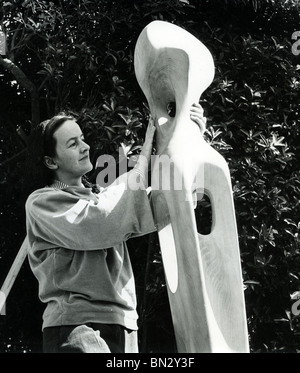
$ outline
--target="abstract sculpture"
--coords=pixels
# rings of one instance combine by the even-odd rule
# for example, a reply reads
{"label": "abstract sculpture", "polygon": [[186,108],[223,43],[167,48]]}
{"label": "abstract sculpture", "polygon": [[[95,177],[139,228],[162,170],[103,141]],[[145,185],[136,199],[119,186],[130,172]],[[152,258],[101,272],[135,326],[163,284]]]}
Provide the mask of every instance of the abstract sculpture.
{"label": "abstract sculpture", "polygon": [[[134,60],[136,77],[147,99],[152,117],[156,119],[156,132],[157,154],[152,173],[152,200],[165,272],[178,352],[249,352],[245,307],[238,240],[229,169],[224,158],[205,141],[199,128],[190,118],[190,107],[194,102],[198,102],[202,93],[211,83],[214,77],[214,63],[210,52],[198,39],[178,26],[162,21],[154,21],[144,28],[139,37],[136,44]],[[212,209],[212,227],[210,235],[198,234],[195,216],[195,202],[202,192],[210,198]],[[175,104],[176,110],[175,115],[168,115],[169,104]]]}

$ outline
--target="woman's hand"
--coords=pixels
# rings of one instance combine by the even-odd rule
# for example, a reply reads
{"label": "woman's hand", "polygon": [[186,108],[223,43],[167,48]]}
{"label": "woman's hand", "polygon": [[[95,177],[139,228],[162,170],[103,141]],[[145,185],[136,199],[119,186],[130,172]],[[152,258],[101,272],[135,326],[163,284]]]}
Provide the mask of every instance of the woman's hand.
{"label": "woman's hand", "polygon": [[202,134],[206,131],[206,125],[207,119],[208,118],[204,117],[204,111],[201,105],[197,103],[196,103],[192,105],[190,112],[190,116],[193,121],[198,125]]}

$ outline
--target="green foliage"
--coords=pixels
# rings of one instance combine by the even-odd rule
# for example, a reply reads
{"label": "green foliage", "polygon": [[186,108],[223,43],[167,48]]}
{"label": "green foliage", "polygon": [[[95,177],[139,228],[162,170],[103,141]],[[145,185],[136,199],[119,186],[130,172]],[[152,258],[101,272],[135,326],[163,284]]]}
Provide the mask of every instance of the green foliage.
{"label": "green foliage", "polygon": [[[291,53],[291,35],[299,26],[299,2],[294,0],[277,1],[241,0],[230,1],[214,0],[143,0],[108,0],[28,1],[5,1],[0,11],[0,24],[7,36],[7,57],[23,71],[38,91],[41,121],[62,110],[72,113],[81,124],[92,147],[92,158],[94,165],[99,155],[105,153],[116,155],[120,145],[128,156],[138,153],[144,134],[148,113],[147,105],[134,76],[133,55],[136,39],[145,25],[156,19],[173,22],[191,32],[209,47],[214,57],[216,69],[214,82],[203,95],[201,102],[208,118],[206,138],[228,161],[231,172],[239,236],[251,350],[257,352],[299,352],[300,336],[299,318],[291,313],[292,295],[299,291],[300,262],[299,255],[299,101],[300,78],[299,57]],[[31,97],[21,84],[0,65],[1,196],[0,215],[2,229],[0,235],[0,281],[4,279],[25,234],[24,202],[26,197],[24,168],[26,137],[30,132],[32,124]],[[157,237],[152,235],[129,242],[136,278],[139,303],[141,348],[146,352],[175,351],[175,344],[163,270]],[[6,352],[32,352],[40,350],[41,307],[37,299],[36,282],[26,264],[15,285],[7,306],[7,316],[0,316],[0,350]],[[157,342],[157,335],[165,336]]]}

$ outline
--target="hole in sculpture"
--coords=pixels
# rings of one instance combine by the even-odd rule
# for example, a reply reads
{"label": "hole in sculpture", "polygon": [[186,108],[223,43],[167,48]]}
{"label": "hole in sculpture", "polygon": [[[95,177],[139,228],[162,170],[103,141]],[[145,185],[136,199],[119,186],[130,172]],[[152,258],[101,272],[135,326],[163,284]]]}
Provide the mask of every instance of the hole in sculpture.
{"label": "hole in sculpture", "polygon": [[197,201],[197,205],[195,209],[195,216],[198,234],[207,235],[211,233],[212,227],[212,208],[210,199],[205,193],[202,198],[203,199],[201,199]]}
{"label": "hole in sculpture", "polygon": [[167,112],[170,117],[175,117],[176,113],[176,102],[169,102],[167,105]]}

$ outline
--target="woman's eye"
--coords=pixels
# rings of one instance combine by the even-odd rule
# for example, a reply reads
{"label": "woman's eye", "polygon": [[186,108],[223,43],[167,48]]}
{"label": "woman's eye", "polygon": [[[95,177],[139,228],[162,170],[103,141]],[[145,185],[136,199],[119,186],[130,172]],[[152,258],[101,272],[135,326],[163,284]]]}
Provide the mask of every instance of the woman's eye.
{"label": "woman's eye", "polygon": [[76,142],[74,142],[70,144],[70,147],[72,147],[76,146]]}

